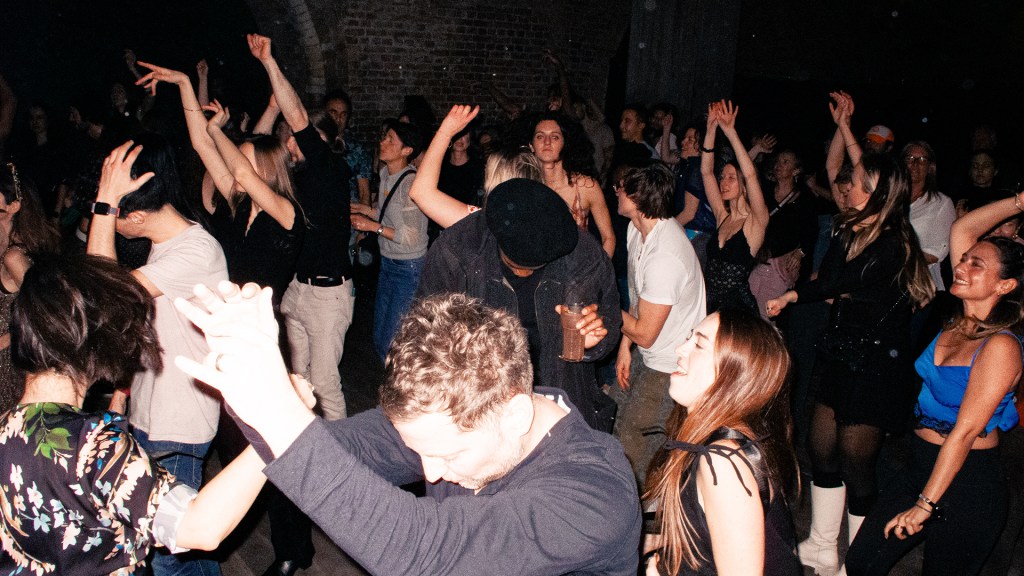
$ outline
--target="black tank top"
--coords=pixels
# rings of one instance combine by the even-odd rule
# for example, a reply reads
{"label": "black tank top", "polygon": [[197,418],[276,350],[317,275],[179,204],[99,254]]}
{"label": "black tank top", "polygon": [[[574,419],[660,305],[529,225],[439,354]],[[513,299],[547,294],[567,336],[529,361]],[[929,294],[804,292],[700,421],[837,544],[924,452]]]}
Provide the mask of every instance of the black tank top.
{"label": "black tank top", "polygon": [[[684,564],[678,575],[693,575],[710,576],[718,574],[714,561],[710,535],[705,514],[699,503],[695,479],[697,466],[702,458],[706,460],[711,470],[713,480],[717,485],[717,472],[728,473],[728,470],[715,470],[710,456],[714,454],[728,458],[736,455],[752,470],[765,515],[765,560],[764,575],[769,576],[798,576],[804,572],[795,552],[795,536],[787,503],[781,490],[777,490],[774,498],[759,443],[732,429],[724,427],[716,431],[703,446],[674,441],[666,442],[668,448],[692,452],[696,454],[685,477],[680,493],[681,502],[685,515],[691,521],[697,536],[695,545],[699,555],[709,560],[694,570]],[[734,440],[740,445],[736,449],[714,443],[723,440]],[[740,472],[733,463],[733,472],[740,476]],[[752,495],[751,489],[744,485],[748,495]],[[743,534],[737,534],[736,538],[742,538]]]}

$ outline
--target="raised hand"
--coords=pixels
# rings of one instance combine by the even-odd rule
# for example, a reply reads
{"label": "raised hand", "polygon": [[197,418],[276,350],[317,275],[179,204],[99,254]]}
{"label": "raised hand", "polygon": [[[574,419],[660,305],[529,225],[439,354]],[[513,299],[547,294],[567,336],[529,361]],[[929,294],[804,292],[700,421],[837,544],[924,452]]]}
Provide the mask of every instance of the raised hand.
{"label": "raised hand", "polygon": [[125,195],[137,190],[156,175],[152,172],[148,172],[136,178],[132,177],[131,170],[134,162],[142,150],[142,146],[138,146],[132,149],[133,141],[129,140],[112,151],[103,162],[100,180],[97,192],[97,201],[106,202],[115,207]]}
{"label": "raised hand", "polygon": [[842,91],[841,94],[845,97],[846,107],[846,114],[847,122],[853,116],[855,107],[854,101],[851,95]]}
{"label": "raised hand", "polygon": [[720,102],[719,111],[719,125],[725,130],[735,130],[735,121],[739,111],[739,106],[734,106],[731,101],[724,100]]}
{"label": "raised hand", "polygon": [[555,67],[559,67],[563,65],[562,64],[559,58],[555,55],[551,49],[545,48],[542,52],[542,60],[547,63]]}
{"label": "raised hand", "polygon": [[175,359],[176,365],[188,374],[221,391],[225,400],[245,422],[257,429],[273,445],[273,438],[268,435],[276,417],[274,413],[285,409],[307,411],[293,388],[278,347],[278,326],[273,314],[271,290],[250,283],[241,288],[225,280],[219,284],[216,293],[201,284],[194,288],[195,299],[206,309],[180,298],[175,301],[176,309],[202,330],[211,351],[202,363],[180,356]]}
{"label": "raised hand", "polygon": [[839,91],[830,93],[830,97],[832,101],[829,105],[830,112],[837,126],[849,125],[854,109],[853,99],[845,92]]}
{"label": "raised hand", "polygon": [[479,106],[463,105],[454,105],[443,120],[437,132],[448,137],[449,140],[468,126],[473,119],[479,114]]}
{"label": "raised hand", "polygon": [[670,113],[666,113],[662,119],[661,126],[664,133],[670,131],[674,123],[674,116]]}
{"label": "raised hand", "polygon": [[129,49],[125,49],[123,53],[123,58],[125,62],[129,69],[134,68],[137,62],[137,58],[133,50]]}
{"label": "raised hand", "polygon": [[777,144],[777,138],[771,134],[765,134],[755,140],[755,146],[759,146],[762,151],[766,154],[771,154]]}
{"label": "raised hand", "polygon": [[214,127],[217,129],[221,129],[226,125],[230,118],[230,113],[228,109],[220,104],[218,100],[215,100],[209,104],[202,107],[203,111],[213,112],[213,116],[208,121],[208,127]]}
{"label": "raised hand", "polygon": [[139,61],[137,64],[151,71],[137,80],[136,85],[142,85],[144,89],[155,95],[158,82],[162,81],[179,86],[188,81],[188,77],[184,73],[166,68],[161,67],[145,62]]}
{"label": "raised hand", "polygon": [[205,59],[201,59],[196,65],[196,69],[197,73],[200,78],[204,78],[208,76],[209,68],[207,61]]}
{"label": "raised hand", "polygon": [[717,129],[720,121],[719,102],[712,102],[708,104],[707,121],[707,133],[711,133]]}
{"label": "raised hand", "polygon": [[269,60],[273,58],[271,48],[271,42],[270,38],[256,34],[249,34],[247,37],[250,53],[256,58],[261,61]]}

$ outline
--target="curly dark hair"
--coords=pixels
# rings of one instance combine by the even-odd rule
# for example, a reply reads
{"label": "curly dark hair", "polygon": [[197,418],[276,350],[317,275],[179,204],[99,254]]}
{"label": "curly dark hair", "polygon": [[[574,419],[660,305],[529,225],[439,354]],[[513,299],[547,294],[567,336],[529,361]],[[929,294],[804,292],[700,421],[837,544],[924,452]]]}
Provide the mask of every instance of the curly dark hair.
{"label": "curly dark hair", "polygon": [[585,176],[598,180],[598,174],[593,161],[594,150],[593,144],[587,136],[580,122],[558,111],[549,111],[538,114],[531,119],[532,130],[528,136],[531,140],[538,124],[543,121],[553,121],[558,124],[562,132],[564,144],[561,154],[561,161],[571,183],[574,176]]}

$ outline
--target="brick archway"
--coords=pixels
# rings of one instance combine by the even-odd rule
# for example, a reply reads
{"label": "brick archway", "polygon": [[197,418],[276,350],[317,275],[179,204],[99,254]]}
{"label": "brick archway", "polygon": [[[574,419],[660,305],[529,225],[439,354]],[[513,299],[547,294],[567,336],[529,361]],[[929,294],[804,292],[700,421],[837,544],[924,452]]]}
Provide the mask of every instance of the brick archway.
{"label": "brick archway", "polygon": [[314,17],[306,0],[246,0],[261,33],[274,39],[275,53],[283,69],[298,91],[311,105],[326,93],[325,62],[321,48],[320,36],[315,23]]}

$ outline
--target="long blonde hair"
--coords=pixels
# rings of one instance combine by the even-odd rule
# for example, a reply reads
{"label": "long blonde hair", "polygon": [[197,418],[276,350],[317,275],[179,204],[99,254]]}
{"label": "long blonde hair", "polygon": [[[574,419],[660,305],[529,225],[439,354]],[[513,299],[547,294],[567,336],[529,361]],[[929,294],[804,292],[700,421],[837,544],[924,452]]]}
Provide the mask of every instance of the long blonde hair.
{"label": "long blonde hair", "polygon": [[[781,334],[768,322],[743,311],[725,309],[719,312],[719,327],[715,341],[716,379],[690,410],[681,426],[668,431],[671,438],[691,444],[704,444],[721,427],[735,428],[764,439],[761,443],[767,475],[772,487],[781,488],[799,480],[792,445],[787,383],[790,360]],[[695,481],[691,470],[696,454],[674,449],[649,478],[645,499],[659,501],[657,516],[663,543],[661,564],[671,574],[677,574],[683,563],[693,569],[712,560],[701,556],[696,545],[697,538],[692,519],[686,516],[680,496],[681,489],[687,483]]]}

